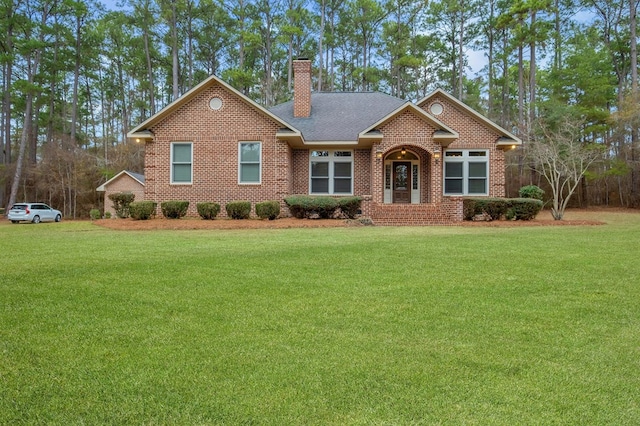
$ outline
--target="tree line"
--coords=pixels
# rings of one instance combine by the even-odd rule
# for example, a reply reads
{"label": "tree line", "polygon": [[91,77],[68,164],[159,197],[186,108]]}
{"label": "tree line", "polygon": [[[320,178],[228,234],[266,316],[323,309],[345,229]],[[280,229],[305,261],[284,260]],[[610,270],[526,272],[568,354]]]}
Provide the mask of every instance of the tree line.
{"label": "tree line", "polygon": [[[527,142],[539,136],[538,123],[563,123],[568,117],[580,127],[579,138],[584,144],[601,144],[605,157],[591,166],[580,187],[579,203],[633,206],[640,205],[640,170],[637,138],[640,116],[637,83],[637,0],[331,0],[124,0],[111,10],[93,0],[0,0],[1,35],[2,109],[0,113],[0,207],[17,200],[47,201],[59,207],[67,217],[85,216],[102,202],[94,189],[122,169],[143,172],[144,148],[125,138],[129,129],[152,115],[213,73],[267,108],[292,97],[292,60],[302,57],[313,59],[314,91],[378,91],[415,101],[439,86],[523,139],[524,146],[508,154],[508,191],[512,193],[525,184],[541,184],[541,178],[526,156]],[[471,53],[483,52],[485,66],[478,72],[470,72]]]}

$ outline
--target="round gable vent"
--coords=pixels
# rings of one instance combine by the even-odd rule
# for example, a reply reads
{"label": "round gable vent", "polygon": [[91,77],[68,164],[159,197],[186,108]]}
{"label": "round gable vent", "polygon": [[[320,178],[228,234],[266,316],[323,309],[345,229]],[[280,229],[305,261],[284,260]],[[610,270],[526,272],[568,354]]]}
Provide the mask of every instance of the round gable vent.
{"label": "round gable vent", "polygon": [[209,102],[209,106],[211,110],[219,110],[222,106],[223,102],[221,101],[223,100],[218,97],[213,97]]}
{"label": "round gable vent", "polygon": [[441,103],[435,102],[430,106],[430,110],[433,115],[438,115],[442,114],[444,109]]}

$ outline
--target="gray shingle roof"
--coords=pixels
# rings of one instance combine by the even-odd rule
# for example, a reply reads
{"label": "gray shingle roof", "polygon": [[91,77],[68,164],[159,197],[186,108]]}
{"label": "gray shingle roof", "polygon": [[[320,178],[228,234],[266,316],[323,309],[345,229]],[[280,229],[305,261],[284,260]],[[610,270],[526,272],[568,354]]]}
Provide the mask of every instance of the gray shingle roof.
{"label": "gray shingle roof", "polygon": [[403,100],[392,96],[377,92],[346,93],[342,92],[313,92],[311,96],[311,115],[307,118],[293,118],[293,100],[273,107],[269,111],[301,132],[306,141],[357,141],[359,133],[371,126],[407,102]]}

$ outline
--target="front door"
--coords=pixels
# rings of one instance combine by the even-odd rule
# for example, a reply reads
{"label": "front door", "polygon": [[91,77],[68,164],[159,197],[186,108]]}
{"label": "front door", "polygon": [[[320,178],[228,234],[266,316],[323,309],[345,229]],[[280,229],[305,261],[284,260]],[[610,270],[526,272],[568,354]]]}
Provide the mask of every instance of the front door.
{"label": "front door", "polygon": [[411,203],[411,162],[393,162],[393,203]]}

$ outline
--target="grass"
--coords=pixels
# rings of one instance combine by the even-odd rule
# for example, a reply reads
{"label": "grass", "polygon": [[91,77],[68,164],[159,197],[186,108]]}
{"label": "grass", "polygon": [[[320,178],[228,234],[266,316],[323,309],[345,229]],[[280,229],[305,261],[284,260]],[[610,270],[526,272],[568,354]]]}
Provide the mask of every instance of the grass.
{"label": "grass", "polygon": [[607,225],[591,227],[483,228],[433,227],[125,232],[102,229],[88,222],[30,225],[0,225],[0,424],[498,424],[638,424],[640,420],[640,264],[638,257],[640,214],[602,213]]}

